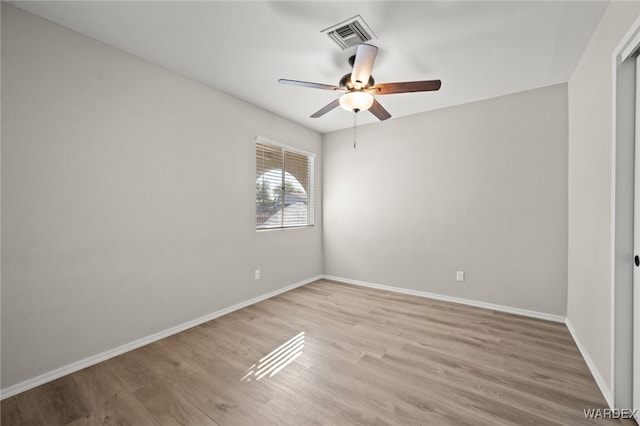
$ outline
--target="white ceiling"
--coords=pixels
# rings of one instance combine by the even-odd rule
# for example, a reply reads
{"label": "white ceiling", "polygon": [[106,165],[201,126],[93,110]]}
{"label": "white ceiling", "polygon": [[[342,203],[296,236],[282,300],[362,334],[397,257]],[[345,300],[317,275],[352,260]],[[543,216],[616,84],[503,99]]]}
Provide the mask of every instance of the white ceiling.
{"label": "white ceiling", "polygon": [[[402,116],[568,81],[608,3],[599,1],[361,1],[353,2],[303,1],[298,2],[250,1],[223,2],[219,1],[107,2],[82,1],[9,2],[19,7],[237,97],[322,133],[353,126],[353,114],[338,108],[317,119],[308,118],[311,114],[337,97],[337,93],[276,84],[279,77],[337,85],[340,77],[350,71],[347,60],[356,50],[343,51],[320,31],[359,14],[378,37],[370,42],[380,48],[372,73],[378,83],[413,80],[442,79],[442,89],[438,92],[417,93],[380,96],[379,100],[394,117]],[[359,124],[378,121],[369,113],[358,115]]]}

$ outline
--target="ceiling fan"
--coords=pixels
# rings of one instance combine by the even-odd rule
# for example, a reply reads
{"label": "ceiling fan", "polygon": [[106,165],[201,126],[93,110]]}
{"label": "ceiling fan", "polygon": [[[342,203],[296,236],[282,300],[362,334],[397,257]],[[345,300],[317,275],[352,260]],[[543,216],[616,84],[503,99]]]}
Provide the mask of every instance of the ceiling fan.
{"label": "ceiling fan", "polygon": [[337,86],[296,80],[279,79],[278,83],[332,91],[344,92],[344,94],[310,116],[314,118],[320,117],[339,106],[348,111],[358,112],[368,110],[381,121],[390,118],[391,114],[375,99],[374,95],[381,95],[414,92],[433,91],[439,90],[441,86],[441,80],[434,80],[388,83],[376,84],[371,73],[378,49],[377,47],[369,44],[359,44],[355,55],[349,58],[349,63],[352,67],[352,72],[343,76]]}

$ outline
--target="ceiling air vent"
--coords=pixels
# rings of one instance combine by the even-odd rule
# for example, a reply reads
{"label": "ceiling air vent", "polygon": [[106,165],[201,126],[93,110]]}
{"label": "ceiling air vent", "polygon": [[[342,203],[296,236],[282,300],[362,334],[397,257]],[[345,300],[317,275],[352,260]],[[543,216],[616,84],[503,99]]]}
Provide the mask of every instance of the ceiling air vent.
{"label": "ceiling air vent", "polygon": [[325,33],[344,50],[375,38],[375,36],[369,27],[359,15],[356,16],[331,27],[320,32]]}

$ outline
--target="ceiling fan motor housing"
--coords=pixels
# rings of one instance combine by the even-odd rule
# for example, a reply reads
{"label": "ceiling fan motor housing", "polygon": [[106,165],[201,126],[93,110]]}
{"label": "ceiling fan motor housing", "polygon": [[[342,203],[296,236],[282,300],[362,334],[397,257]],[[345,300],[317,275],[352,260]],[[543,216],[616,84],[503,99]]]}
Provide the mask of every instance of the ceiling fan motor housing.
{"label": "ceiling fan motor housing", "polygon": [[[339,82],[339,86],[348,89],[346,90],[350,90],[354,89],[354,85],[352,81],[351,80],[351,73],[348,73],[341,78]],[[371,87],[374,86],[375,82],[373,76],[370,76],[368,81],[367,84],[363,85],[361,89],[366,89]]]}

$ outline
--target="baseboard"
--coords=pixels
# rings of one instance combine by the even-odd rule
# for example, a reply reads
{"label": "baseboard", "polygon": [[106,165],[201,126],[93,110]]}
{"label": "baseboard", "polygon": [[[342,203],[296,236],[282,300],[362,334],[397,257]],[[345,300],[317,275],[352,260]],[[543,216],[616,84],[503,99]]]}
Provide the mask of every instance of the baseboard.
{"label": "baseboard", "polygon": [[5,399],[51,381],[130,351],[204,323],[235,311],[262,301],[323,278],[321,274],[271,292],[256,297],[187,322],[145,337],[115,348],[78,361],[59,368],[0,390],[0,400]]}
{"label": "baseboard", "polygon": [[397,287],[371,283],[363,281],[328,275],[324,275],[323,278],[329,280],[371,288],[399,293],[437,300],[445,301],[498,311],[561,323],[565,323],[566,317],[551,314],[517,308],[461,298]]}
{"label": "baseboard", "polygon": [[570,333],[589,369],[595,381],[603,395],[610,409],[614,409],[613,400],[613,395],[610,388],[607,385],[602,375],[578,337],[576,332],[569,319],[567,317],[565,323]]}

